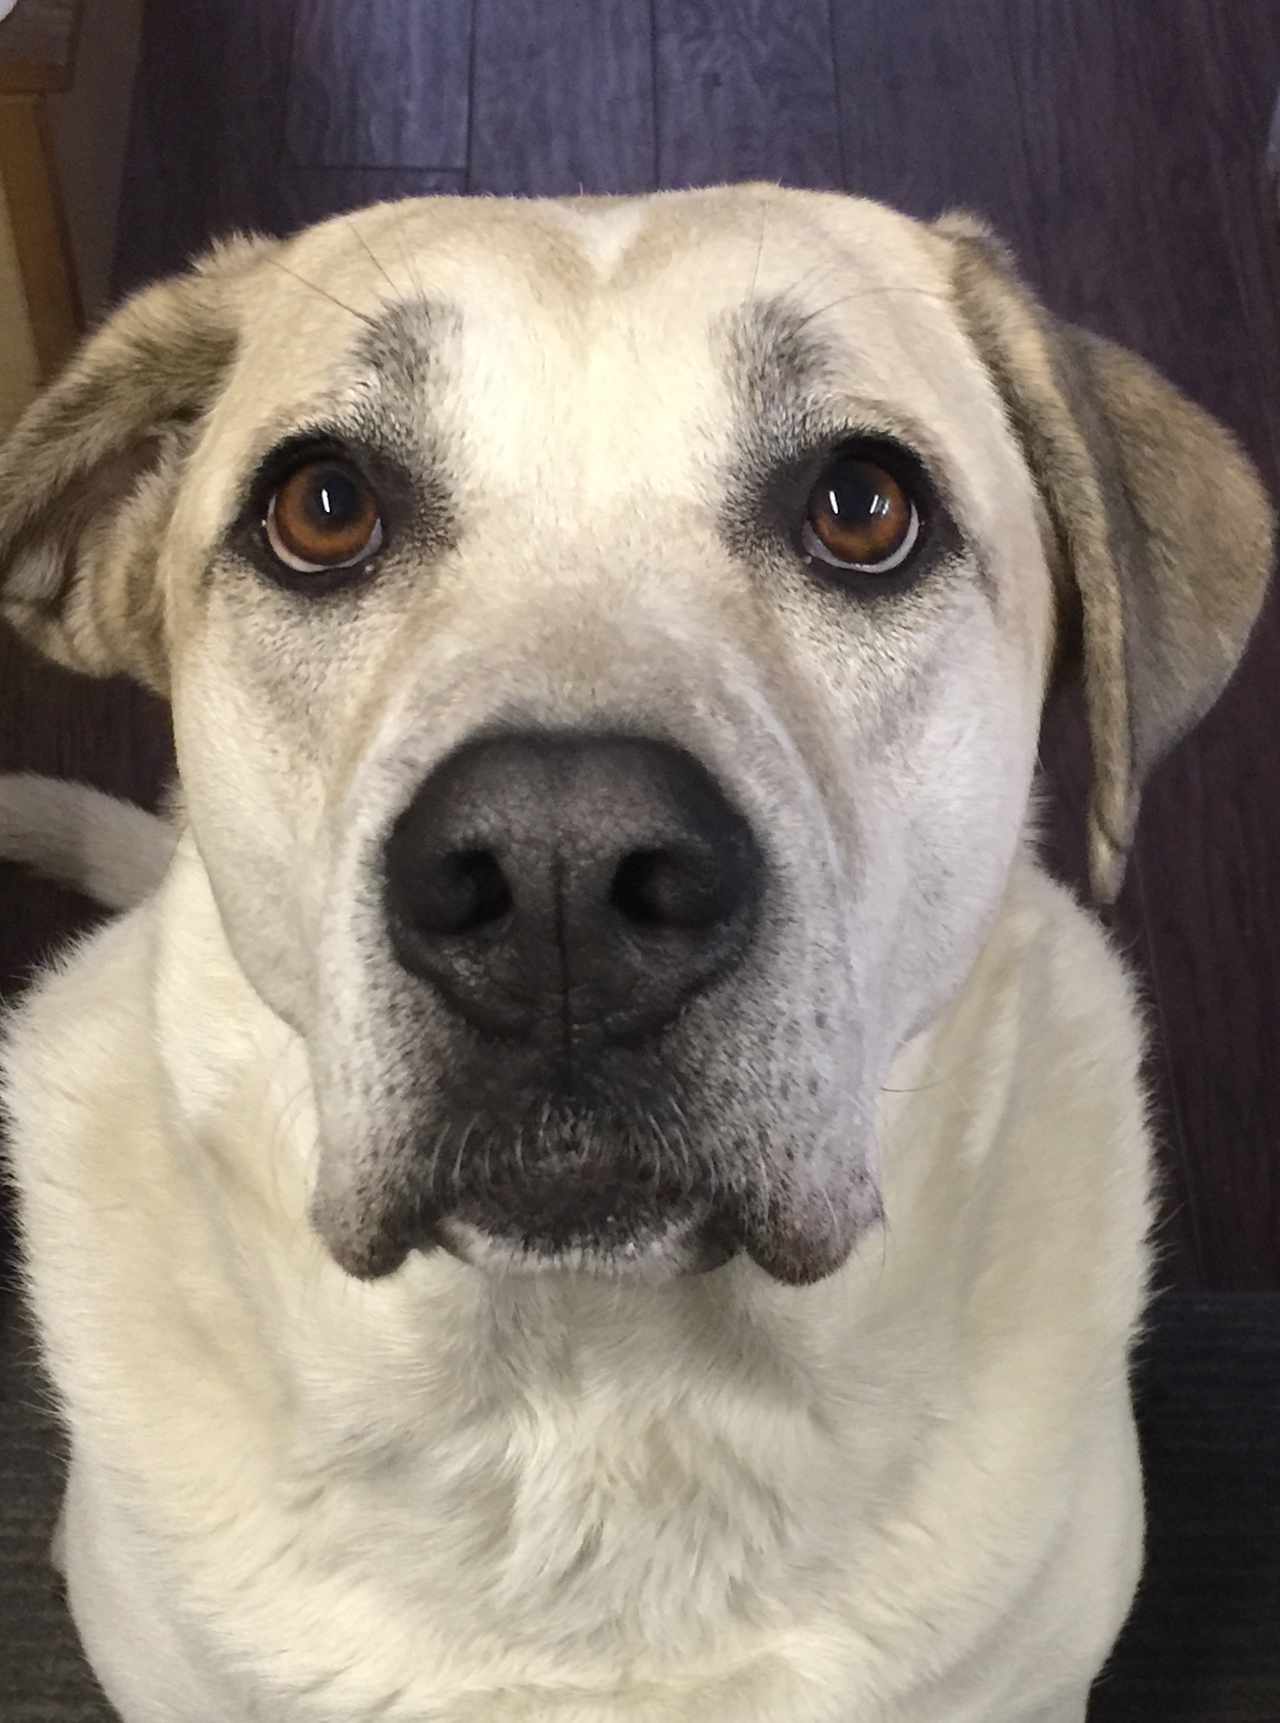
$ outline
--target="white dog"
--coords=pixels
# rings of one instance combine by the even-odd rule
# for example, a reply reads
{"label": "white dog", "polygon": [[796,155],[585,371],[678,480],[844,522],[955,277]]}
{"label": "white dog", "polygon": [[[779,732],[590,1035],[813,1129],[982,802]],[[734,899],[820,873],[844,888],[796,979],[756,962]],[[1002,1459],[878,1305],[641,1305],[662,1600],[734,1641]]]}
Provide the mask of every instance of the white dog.
{"label": "white dog", "polygon": [[[182,796],[177,839],[143,821],[135,879],[117,846],[92,866],[109,897],[145,899],[55,967],[11,1024],[5,1068],[32,1301],[72,1444],[62,1543],[71,1605],[94,1670],[130,1723],[1079,1723],[1140,1571],[1142,1502],[1126,1365],[1146,1287],[1150,1173],[1133,990],[1094,920],[1036,867],[1027,827],[1041,706],[1051,680],[1082,665],[1095,766],[1089,832],[1096,894],[1117,891],[1145,772],[1226,682],[1260,603],[1271,551],[1270,510],[1232,439],[1130,354],[1050,320],[978,223],[920,224],[863,201],[756,186],[622,200],[409,202],[333,221],[285,243],[240,241],[124,306],[28,415],[0,457],[0,603],[46,653],[96,673],[129,671],[172,700]],[[31,830],[9,844],[67,870],[67,805],[17,785]]]}

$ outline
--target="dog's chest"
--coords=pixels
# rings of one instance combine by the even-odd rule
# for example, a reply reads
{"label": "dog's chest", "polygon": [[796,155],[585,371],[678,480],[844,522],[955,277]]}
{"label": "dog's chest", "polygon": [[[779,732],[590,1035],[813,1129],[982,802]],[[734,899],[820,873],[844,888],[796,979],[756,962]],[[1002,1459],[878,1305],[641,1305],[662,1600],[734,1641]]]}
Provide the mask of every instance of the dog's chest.
{"label": "dog's chest", "polygon": [[414,1637],[466,1684],[501,1667],[512,1684],[553,1684],[564,1671],[606,1685],[625,1667],[640,1679],[725,1671],[821,1614],[858,1505],[849,1484],[852,1454],[806,1409],[706,1357],[657,1309],[651,1335],[626,1334],[607,1319],[570,1347],[546,1325],[548,1298],[535,1294],[523,1320],[433,1355],[416,1372],[384,1373],[376,1391],[353,1360],[351,1379],[312,1384],[307,1412],[283,1461],[285,1486],[279,1499],[317,1571],[341,1570],[346,1587],[373,1601],[380,1641]]}

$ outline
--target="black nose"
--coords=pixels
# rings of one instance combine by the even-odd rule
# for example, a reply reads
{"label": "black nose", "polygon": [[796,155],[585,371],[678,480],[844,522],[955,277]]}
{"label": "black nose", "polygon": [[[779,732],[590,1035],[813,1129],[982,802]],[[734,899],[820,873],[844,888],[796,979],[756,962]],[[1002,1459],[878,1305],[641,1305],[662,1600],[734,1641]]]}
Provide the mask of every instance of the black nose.
{"label": "black nose", "polygon": [[435,768],[394,826],[386,846],[386,902],[393,949],[404,968],[430,982],[468,1020],[484,1029],[563,1046],[630,1039],[656,1030],[736,959],[745,945],[762,878],[761,856],[747,823],[695,757],[665,742],[624,736],[524,732],[495,735],[466,744]]}

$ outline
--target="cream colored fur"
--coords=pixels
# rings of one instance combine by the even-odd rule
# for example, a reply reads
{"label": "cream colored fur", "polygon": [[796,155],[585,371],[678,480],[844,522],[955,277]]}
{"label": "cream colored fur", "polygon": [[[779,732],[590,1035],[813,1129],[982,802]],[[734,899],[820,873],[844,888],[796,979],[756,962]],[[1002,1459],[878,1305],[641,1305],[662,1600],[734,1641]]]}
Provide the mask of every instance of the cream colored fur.
{"label": "cream colored fur", "polygon": [[[865,203],[754,187],[611,203],[422,202],[337,221],[283,247],[241,247],[129,308],[15,436],[0,523],[0,598],[45,649],[98,671],[129,667],[172,695],[184,800],[177,852],[157,890],[54,967],[12,1023],[4,1056],[32,1303],[72,1443],[61,1557],[85,1650],[125,1723],[1077,1723],[1135,1591],[1144,1519],[1127,1368],[1146,1293],[1152,1196],[1138,1013],[1121,963],[1090,915],[1038,868],[1027,827],[1040,705],[1081,584],[1087,675],[1129,690],[1091,703],[1098,725],[1161,692],[1163,738],[1206,704],[1242,647],[1265,581],[1270,517],[1230,440],[1144,370],[1156,406],[1125,483],[1153,519],[1193,445],[1228,466],[1242,514],[1180,520],[1154,571],[1118,548],[1123,524],[1059,371],[1052,325],[973,225],[934,231]],[[435,761],[512,708],[530,722],[658,727],[705,760],[769,839],[781,898],[739,983],[692,1007],[672,1032],[725,1087],[700,1129],[719,1166],[736,1151],[724,1110],[759,1127],[758,1178],[821,1237],[835,1265],[812,1286],[782,1285],[742,1255],[700,1276],[661,1255],[632,1277],[470,1249],[413,1251],[394,1272],[356,1279],[384,1186],[405,1173],[406,1070],[447,1078],[448,1024],[384,961],[369,882],[381,833]],[[726,549],[723,496],[741,439],[768,416],[776,355],[753,356],[735,318],[754,300],[791,303],[831,357],[806,409],[922,449],[955,511],[961,544],[944,574],[896,609],[833,605],[783,551]],[[359,414],[447,472],[455,519],[445,548],[394,552],[357,606],[299,607],[246,565],[230,525],[252,467],[278,438],[324,414]],[[1094,737],[1111,812],[1101,881],[1114,890],[1147,756],[1117,731]],[[403,302],[415,358],[401,378],[360,358],[363,330]],[[1125,638],[1129,582],[1171,617],[1166,658]],[[1207,560],[1233,571],[1210,630],[1193,595]],[[37,807],[31,855],[67,859],[57,815]],[[1073,573],[1070,522],[1080,508],[1088,573]],[[1103,380],[1089,410],[1115,427]]]}
{"label": "cream colored fur", "polygon": [[809,1289],[775,1288],[747,1264],[649,1289],[567,1277],[491,1279],[449,1257],[417,1258],[389,1282],[354,1283],[330,1262],[305,1223],[313,1131],[301,1045],[257,1000],[226,950],[201,867],[186,843],[162,891],[51,976],[20,1025],[9,1055],[37,1312],[76,1428],[68,1523],[70,1597],[92,1661],[125,1719],[397,1719],[660,1723],[961,1723],[1083,1717],[1085,1690],[1126,1614],[1141,1559],[1142,1509],[1125,1362],[1143,1296],[1149,1158],[1137,1083],[1140,1037],[1129,986],[1091,919],[1027,862],[1016,866],[999,922],[960,999],[899,1057],[882,1103],[888,1228],[835,1277]]}

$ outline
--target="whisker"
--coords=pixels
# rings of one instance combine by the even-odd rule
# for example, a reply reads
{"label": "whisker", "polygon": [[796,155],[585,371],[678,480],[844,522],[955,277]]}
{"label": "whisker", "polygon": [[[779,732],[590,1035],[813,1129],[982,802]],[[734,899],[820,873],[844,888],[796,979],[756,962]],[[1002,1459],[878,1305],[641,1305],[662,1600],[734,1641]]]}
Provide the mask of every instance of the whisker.
{"label": "whisker", "polygon": [[927,289],[905,286],[882,285],[866,287],[849,292],[805,315],[794,327],[797,332],[819,317],[841,305],[861,298],[879,296],[887,294],[899,294],[924,297],[949,306],[952,302],[948,295]]}
{"label": "whisker", "polygon": [[375,253],[361,231],[354,217],[349,215],[346,219],[349,226],[362,247],[394,292],[399,292],[392,277],[380,258]]}
{"label": "whisker", "polygon": [[936,1079],[918,1085],[898,1087],[886,1085],[881,1085],[881,1092],[895,1094],[911,1094],[923,1092],[930,1090],[954,1080],[954,1073],[948,1073]]}
{"label": "whisker", "polygon": [[[488,1133],[485,1138],[483,1187],[487,1190],[492,1188],[493,1179],[492,1170],[493,1142],[492,1133]],[[517,1135],[521,1126],[517,1130]]]}
{"label": "whisker", "polygon": [[471,1136],[479,1121],[479,1115],[475,1114],[468,1122],[462,1134],[455,1159],[450,1182],[450,1192],[456,1198],[459,1191],[462,1161]]}
{"label": "whisker", "polygon": [[768,205],[766,201],[761,203],[761,221],[760,234],[748,296],[749,300],[754,299],[760,271],[764,246],[767,221]]}
{"label": "whisker", "polygon": [[441,1154],[450,1134],[450,1124],[446,1121],[436,1136],[428,1160],[425,1188],[429,1194],[435,1194],[438,1168]]}
{"label": "whisker", "polygon": [[803,289],[815,288],[827,277],[835,276],[838,272],[837,267],[829,260],[819,260],[807,268],[776,296],[784,302],[791,299]]}
{"label": "whisker", "polygon": [[425,303],[428,298],[424,284],[412,259],[412,255],[406,243],[402,227],[397,227],[396,232],[403,261],[407,272],[420,300]]}
{"label": "whisker", "polygon": [[374,320],[366,314],[347,304],[323,287],[303,276],[278,259],[268,255],[266,261],[335,306],[361,321],[371,329],[376,327]]}
{"label": "whisker", "polygon": [[887,1214],[881,1213],[881,1229],[882,1253],[879,1276],[882,1281],[887,1265],[887,1255],[888,1239],[890,1228]]}

